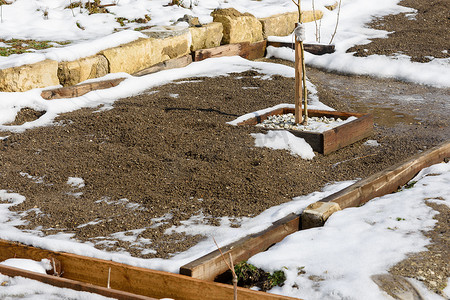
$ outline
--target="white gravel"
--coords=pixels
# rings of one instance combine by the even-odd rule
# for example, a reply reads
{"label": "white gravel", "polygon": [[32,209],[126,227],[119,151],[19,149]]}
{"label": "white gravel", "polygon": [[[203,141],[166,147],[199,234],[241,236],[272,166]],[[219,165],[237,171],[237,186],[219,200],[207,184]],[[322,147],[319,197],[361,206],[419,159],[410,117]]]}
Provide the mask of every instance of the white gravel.
{"label": "white gravel", "polygon": [[338,118],[336,119],[332,117],[331,118],[325,117],[309,117],[307,124],[296,124],[294,114],[288,113],[289,114],[278,115],[274,115],[270,116],[265,120],[261,123],[256,125],[257,126],[266,128],[271,129],[284,129],[305,131],[318,132],[323,132],[354,120],[358,118],[352,116],[344,120]]}

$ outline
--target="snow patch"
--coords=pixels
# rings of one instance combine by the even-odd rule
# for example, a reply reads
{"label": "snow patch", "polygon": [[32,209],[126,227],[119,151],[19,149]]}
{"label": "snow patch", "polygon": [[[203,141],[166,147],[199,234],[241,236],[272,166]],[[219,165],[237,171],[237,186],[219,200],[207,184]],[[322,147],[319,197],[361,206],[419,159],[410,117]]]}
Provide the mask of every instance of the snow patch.
{"label": "snow patch", "polygon": [[251,134],[255,139],[255,147],[266,147],[277,150],[288,150],[292,155],[299,156],[304,159],[312,160],[315,155],[311,146],[302,138],[300,138],[287,131],[283,130],[269,130],[266,134],[262,133]]}

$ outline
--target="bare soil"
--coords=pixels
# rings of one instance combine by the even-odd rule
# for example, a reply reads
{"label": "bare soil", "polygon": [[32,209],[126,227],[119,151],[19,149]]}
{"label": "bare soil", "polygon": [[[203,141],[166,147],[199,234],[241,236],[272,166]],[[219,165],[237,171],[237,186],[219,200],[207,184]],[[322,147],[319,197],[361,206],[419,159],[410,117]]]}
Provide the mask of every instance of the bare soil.
{"label": "bare soil", "polygon": [[406,13],[396,14],[374,19],[368,26],[375,29],[390,31],[389,38],[375,39],[370,43],[366,45],[359,45],[348,49],[348,52],[356,52],[355,55],[360,56],[366,56],[374,54],[385,55],[403,54],[410,56],[412,61],[423,62],[428,62],[433,58],[446,58],[450,57],[450,1],[446,0],[432,0],[428,1],[410,0],[402,0],[399,4],[406,7],[414,8],[417,12],[416,14]]}

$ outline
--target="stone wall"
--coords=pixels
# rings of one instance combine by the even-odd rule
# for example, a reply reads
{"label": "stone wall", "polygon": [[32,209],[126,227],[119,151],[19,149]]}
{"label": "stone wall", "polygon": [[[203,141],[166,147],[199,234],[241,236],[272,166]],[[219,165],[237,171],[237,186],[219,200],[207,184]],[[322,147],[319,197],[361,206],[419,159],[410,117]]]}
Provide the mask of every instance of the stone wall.
{"label": "stone wall", "polygon": [[[295,27],[295,25],[299,20],[298,16],[298,12],[288,12],[290,13],[279,14],[264,18],[259,19],[262,25],[263,35],[265,39],[269,36],[286,36],[292,33]],[[302,12],[302,22],[304,23],[311,22],[315,20],[321,19],[323,15],[322,11],[317,10],[315,11],[306,11]]]}
{"label": "stone wall", "polygon": [[40,62],[32,64],[0,70],[0,91],[7,92],[21,92],[36,88],[40,88],[59,85],[59,80],[57,76],[58,62],[51,60],[45,60]]}
{"label": "stone wall", "polygon": [[249,43],[257,42],[263,40],[263,36],[262,25],[260,21],[252,15],[247,13],[243,14],[239,12],[233,8],[228,8],[226,9],[220,9],[216,10],[211,13],[214,22],[219,22],[223,24],[223,35],[222,44],[228,44],[244,42],[251,42]]}
{"label": "stone wall", "polygon": [[190,50],[195,51],[201,49],[205,49],[220,46],[223,36],[223,27],[222,23],[218,22],[214,22],[207,24],[200,27],[190,27],[191,39],[191,45]]}
{"label": "stone wall", "polygon": [[96,78],[104,76],[109,73],[109,68],[108,61],[105,56],[101,55],[96,55],[74,61],[66,62],[60,62],[58,65],[58,69],[57,73],[60,84],[64,86],[68,86],[77,84],[84,81],[88,79]]}
{"label": "stone wall", "polygon": [[[261,41],[269,36],[282,36],[289,35],[293,30],[298,19],[298,12],[279,14],[266,18],[258,19],[248,13],[242,13],[232,8],[215,10],[211,13],[214,22],[203,25],[195,25],[189,28],[181,28],[174,26],[159,26],[141,32],[149,36],[120,46],[104,50],[93,56],[87,57],[74,61],[59,62],[48,60],[28,65],[0,70],[0,92],[20,92],[36,88],[60,85],[67,86],[74,85],[89,79],[101,77],[109,73],[124,72],[132,74],[167,60],[183,56],[200,49],[213,48],[220,45],[247,42],[253,43]],[[306,10],[303,14],[303,22],[310,22],[321,18],[323,13],[317,10],[314,12]]]}

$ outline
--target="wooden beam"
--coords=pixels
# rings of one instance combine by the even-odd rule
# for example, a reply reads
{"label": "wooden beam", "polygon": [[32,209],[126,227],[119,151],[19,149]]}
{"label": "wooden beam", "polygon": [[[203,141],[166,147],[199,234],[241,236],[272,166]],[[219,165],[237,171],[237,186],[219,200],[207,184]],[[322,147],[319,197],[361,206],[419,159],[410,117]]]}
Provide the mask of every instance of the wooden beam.
{"label": "wooden beam", "polygon": [[132,75],[135,76],[142,76],[161,71],[176,68],[181,68],[186,66],[192,63],[192,56],[190,55],[186,55],[184,56],[164,61],[155,65],[145,69],[137,72]]}
{"label": "wooden beam", "polygon": [[[408,158],[397,164],[377,173],[325,198],[318,202],[312,204],[306,208],[302,215],[302,228],[309,228],[322,226],[331,214],[327,210],[327,206],[336,211],[336,205],[341,209],[349,207],[357,207],[376,197],[379,197],[395,191],[413,178],[422,169],[443,161],[450,156],[450,141],[446,141],[438,146]],[[336,204],[331,206],[323,205],[327,203],[332,203]]]}
{"label": "wooden beam", "polygon": [[[304,50],[310,53],[317,55],[322,55],[332,53],[336,52],[335,51],[335,46],[333,45],[313,44],[304,43]],[[293,49],[295,48],[294,43],[284,42],[273,42],[269,41],[266,46],[281,47],[287,47]]]}
{"label": "wooden beam", "polygon": [[[61,262],[64,278],[91,284],[98,286],[106,286],[109,269],[111,270],[110,285],[112,289],[149,297],[158,298],[171,298],[179,300],[190,300],[207,299],[228,300],[233,299],[233,286],[214,282],[209,282],[181,275],[131,266],[109,261],[67,253],[50,251],[7,241],[0,240],[0,262],[9,258],[24,258],[36,260],[40,260],[44,258],[53,258]],[[238,293],[239,299],[259,300],[293,300],[294,298],[261,292],[243,288],[238,288]]]}
{"label": "wooden beam", "polygon": [[247,59],[252,60],[264,57],[265,55],[267,45],[267,41],[263,39],[263,41],[252,43],[241,43],[241,47],[240,49],[239,56],[240,56]]}
{"label": "wooden beam", "polygon": [[221,57],[226,56],[239,56],[243,57],[247,59],[254,59],[264,57],[267,43],[264,39],[263,41],[253,43],[245,42],[232,44],[228,44],[217,47],[197,50],[193,52],[193,61],[200,61],[209,58]]}
{"label": "wooden beam", "polygon": [[0,273],[4,275],[12,277],[19,276],[39,281],[43,283],[62,288],[68,288],[73,290],[86,292],[99,294],[106,297],[109,297],[121,300],[156,300],[158,299],[135,294],[99,286],[55,276],[48,275],[29,271],[8,266],[0,265]]}
{"label": "wooden beam", "polygon": [[210,58],[228,56],[235,56],[240,54],[241,44],[227,44],[217,47],[197,50],[193,52],[193,61],[201,61],[205,59]]}
{"label": "wooden beam", "polygon": [[339,126],[328,130],[323,133],[323,149],[322,153],[325,155],[370,136],[372,134],[373,126],[373,114],[365,114],[360,116],[356,119],[352,121]]}
{"label": "wooden beam", "polygon": [[41,91],[41,97],[47,100],[57,99],[64,98],[69,98],[81,96],[85,94],[94,90],[105,89],[109,88],[114,87],[121,83],[126,78],[119,78],[117,79],[107,80],[88,83],[73,86]]}
{"label": "wooden beam", "polygon": [[[222,252],[227,259],[230,253],[234,262],[237,263],[244,261],[256,254],[267,249],[274,244],[280,241],[286,236],[299,230],[300,226],[299,220],[299,216],[292,214],[284,218],[273,223],[271,227],[261,232],[247,236],[240,240],[231,244],[221,248]],[[216,250],[196,260],[185,265],[180,268],[180,274],[189,276],[200,279],[213,281],[217,276],[222,274],[229,269],[223,259],[219,250]]]}

